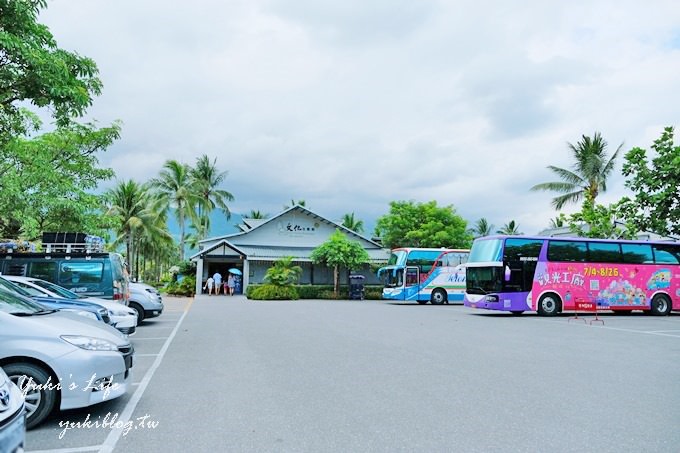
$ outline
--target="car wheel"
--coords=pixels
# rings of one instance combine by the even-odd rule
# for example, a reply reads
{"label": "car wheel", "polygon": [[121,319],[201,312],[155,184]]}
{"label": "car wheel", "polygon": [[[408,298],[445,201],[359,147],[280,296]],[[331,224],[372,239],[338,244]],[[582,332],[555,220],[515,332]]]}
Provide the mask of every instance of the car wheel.
{"label": "car wheel", "polygon": [[12,382],[16,384],[25,396],[26,414],[26,428],[30,429],[38,425],[50,414],[54,407],[58,396],[56,387],[59,382],[54,382],[50,379],[50,375],[42,368],[36,365],[29,363],[14,363],[3,366],[4,370]]}
{"label": "car wheel", "polygon": [[137,325],[140,325],[141,323],[144,319],[144,310],[140,305],[135,302],[130,302],[129,304],[129,308],[135,311],[137,315]]}
{"label": "car wheel", "polygon": [[651,313],[656,316],[665,316],[670,314],[672,307],[670,300],[665,294],[658,294],[653,297],[651,304]]}
{"label": "car wheel", "polygon": [[546,294],[539,299],[538,306],[538,314],[541,316],[554,316],[559,313],[561,304],[558,297],[553,294]]}
{"label": "car wheel", "polygon": [[443,304],[447,302],[447,293],[443,290],[438,288],[434,290],[433,289],[431,296],[431,303],[437,305]]}

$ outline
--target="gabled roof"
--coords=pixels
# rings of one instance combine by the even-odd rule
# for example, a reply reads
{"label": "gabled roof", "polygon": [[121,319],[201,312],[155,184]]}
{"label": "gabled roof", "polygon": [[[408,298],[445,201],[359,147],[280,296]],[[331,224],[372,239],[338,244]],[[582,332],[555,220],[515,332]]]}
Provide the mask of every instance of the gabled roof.
{"label": "gabled roof", "polygon": [[267,221],[267,219],[257,219],[243,218],[242,220],[244,224],[248,229],[252,229],[258,226]]}
{"label": "gabled roof", "polygon": [[251,221],[251,229],[237,233],[204,239],[198,242],[200,243],[211,242],[217,240],[246,235],[252,231],[260,228],[294,210],[304,213],[331,225],[340,230],[352,236],[359,238],[372,244],[381,249],[382,245],[369,238],[361,235],[333,221],[327,219],[300,205],[295,205],[268,219],[255,219],[256,220],[261,220],[261,222],[252,222],[254,219],[248,219],[244,219],[244,224],[246,220]]}
{"label": "gabled roof", "polygon": [[248,255],[243,250],[235,246],[226,240],[224,239],[207,248],[199,251],[190,257],[189,256],[189,260],[193,260],[195,258],[208,254],[212,251],[217,249],[220,247],[225,247],[230,249],[234,251],[240,255]]}

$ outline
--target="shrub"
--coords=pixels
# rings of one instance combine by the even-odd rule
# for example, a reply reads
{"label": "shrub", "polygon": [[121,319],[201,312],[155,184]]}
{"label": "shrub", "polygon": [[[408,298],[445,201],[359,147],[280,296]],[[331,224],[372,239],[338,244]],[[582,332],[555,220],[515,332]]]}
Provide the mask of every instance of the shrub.
{"label": "shrub", "polygon": [[168,295],[193,296],[195,292],[195,285],[196,283],[195,276],[186,276],[179,282],[172,282],[166,287]]}
{"label": "shrub", "polygon": [[[291,287],[296,290],[297,296],[295,299],[320,299],[335,300],[333,285],[298,285]],[[364,299],[371,300],[382,300],[382,286],[376,285],[367,286],[365,288]],[[246,296],[250,299],[260,299],[260,297],[253,296],[253,292],[266,285],[256,284],[249,284],[246,290]],[[340,288],[339,300],[349,299],[348,288],[346,285]]]}
{"label": "shrub", "polygon": [[253,289],[246,292],[249,299],[258,300],[297,300],[299,297],[295,287],[291,286],[280,286],[270,284],[260,285],[251,288]]}

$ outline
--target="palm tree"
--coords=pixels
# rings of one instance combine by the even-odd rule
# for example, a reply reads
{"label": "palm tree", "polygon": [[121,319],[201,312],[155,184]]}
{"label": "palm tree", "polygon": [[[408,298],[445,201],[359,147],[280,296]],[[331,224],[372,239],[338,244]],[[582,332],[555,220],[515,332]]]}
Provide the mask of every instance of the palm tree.
{"label": "palm tree", "polygon": [[[195,168],[190,170],[191,183],[199,196],[197,204],[198,212],[198,217],[206,221],[201,224],[205,226],[204,231],[206,235],[210,228],[209,215],[214,209],[219,208],[225,215],[228,220],[232,216],[227,203],[234,200],[234,196],[230,192],[218,188],[224,181],[228,173],[227,171],[219,172],[216,166],[216,158],[211,162],[207,155],[203,155],[197,159]],[[200,227],[197,231],[202,231]]]}
{"label": "palm tree", "polygon": [[166,213],[155,213],[155,218],[152,228],[142,230],[140,234],[136,237],[137,243],[135,264],[142,260],[141,271],[137,263],[135,275],[140,276],[145,279],[144,275],[147,268],[147,262],[150,262],[152,278],[156,281],[160,281],[160,263],[168,252],[177,254],[173,238],[168,229]]}
{"label": "palm tree", "polygon": [[477,237],[481,237],[491,235],[494,225],[490,224],[486,218],[479,218],[472,229],[469,230]]}
{"label": "palm tree", "polygon": [[197,222],[198,218],[194,209],[199,203],[198,196],[192,184],[190,175],[191,171],[190,167],[175,160],[170,160],[165,163],[159,177],[155,178],[150,181],[150,187],[154,190],[156,199],[155,206],[158,211],[165,212],[173,210],[179,225],[180,232],[179,249],[180,260],[184,262],[185,228],[187,218],[193,222]]}
{"label": "palm tree", "polygon": [[563,213],[561,215],[550,219],[550,228],[556,229],[557,228],[561,228],[565,226],[565,221],[566,219]]}
{"label": "palm tree", "polygon": [[204,217],[198,219],[197,223],[192,223],[190,227],[193,231],[187,234],[185,238],[186,244],[192,249],[197,249],[201,240],[207,237],[209,230],[209,217]]}
{"label": "palm tree", "polygon": [[364,224],[362,220],[355,219],[353,211],[352,213],[344,214],[341,225],[348,229],[357,233],[362,233],[364,229]]}
{"label": "palm tree", "polygon": [[278,286],[289,286],[295,284],[302,275],[303,271],[301,267],[293,264],[293,257],[287,256],[274,261],[273,265],[266,271],[264,280],[272,284]]}
{"label": "palm tree", "polygon": [[135,252],[135,247],[138,238],[145,234],[161,236],[166,234],[157,223],[158,216],[151,208],[150,198],[147,188],[131,180],[120,182],[105,194],[106,205],[107,209],[106,215],[114,219],[114,226],[117,236],[113,243],[114,246],[124,241],[126,248],[126,258],[134,277],[136,277],[136,270],[132,268]]}
{"label": "palm tree", "polygon": [[519,232],[519,225],[514,222],[516,221],[512,220],[510,222],[506,224],[500,229],[496,231],[498,234],[511,235],[521,235],[524,233]]}
{"label": "palm tree", "polygon": [[284,205],[283,209],[286,210],[297,205],[304,207],[306,206],[306,202],[303,199],[296,201],[293,199],[291,199],[290,204],[290,206],[286,205]]}
{"label": "palm tree", "polygon": [[245,217],[249,219],[265,219],[269,217],[269,214],[265,213],[260,212],[262,211],[256,210],[251,210]]}
{"label": "palm tree", "polygon": [[553,166],[547,166],[563,181],[557,182],[550,182],[538,184],[530,189],[534,191],[540,190],[557,192],[565,194],[556,197],[552,200],[552,204],[558,211],[567,203],[577,203],[584,198],[587,192],[594,200],[600,192],[605,192],[607,188],[606,183],[608,178],[614,167],[615,160],[624,144],[619,145],[611,158],[607,159],[606,152],[607,143],[597,131],[592,138],[583,135],[581,140],[575,145],[568,143],[568,147],[572,152],[575,160],[573,171]]}

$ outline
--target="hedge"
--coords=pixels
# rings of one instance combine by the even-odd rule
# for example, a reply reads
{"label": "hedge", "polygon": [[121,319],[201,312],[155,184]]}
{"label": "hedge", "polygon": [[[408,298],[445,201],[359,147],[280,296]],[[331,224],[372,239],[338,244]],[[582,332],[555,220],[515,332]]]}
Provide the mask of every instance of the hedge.
{"label": "hedge", "polygon": [[[287,299],[334,299],[333,285],[293,285],[288,287],[278,287],[281,288],[293,288],[298,297]],[[281,300],[286,298],[277,297],[272,297],[278,294],[271,289],[261,290],[260,288],[268,287],[274,285],[258,284],[251,284],[247,286],[246,295],[249,299],[265,300]],[[364,299],[375,300],[380,300],[382,297],[382,291],[383,287],[378,285],[366,285],[364,288]],[[347,285],[341,285],[338,299],[343,300],[349,299],[349,289]],[[271,297],[261,297],[262,295],[273,296]]]}

